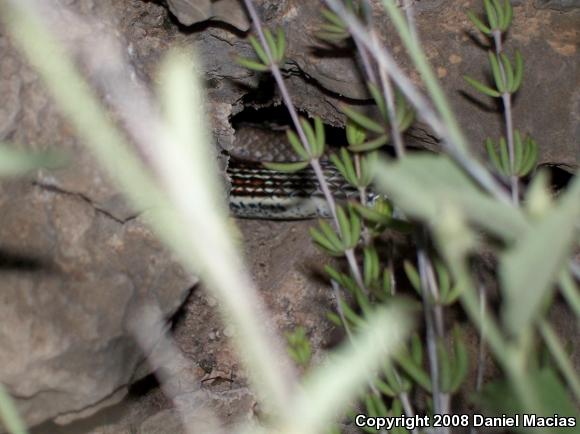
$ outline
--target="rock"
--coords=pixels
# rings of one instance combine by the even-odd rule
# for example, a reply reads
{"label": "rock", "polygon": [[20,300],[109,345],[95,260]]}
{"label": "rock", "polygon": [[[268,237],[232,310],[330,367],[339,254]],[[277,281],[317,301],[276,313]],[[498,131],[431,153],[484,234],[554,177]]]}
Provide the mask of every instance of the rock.
{"label": "rock", "polygon": [[[59,423],[68,423],[76,418],[89,416],[101,408],[119,402],[125,395],[130,384],[151,370],[144,364],[144,356],[125,327],[135,306],[142,298],[155,298],[167,319],[175,313],[198,280],[184,271],[130,207],[119,197],[119,192],[77,140],[37,77],[16,52],[2,30],[0,34],[0,88],[2,100],[9,103],[0,110],[0,140],[16,143],[23,149],[51,149],[56,146],[69,155],[74,164],[57,171],[41,171],[19,180],[0,180],[0,380],[15,399],[19,410],[28,425],[33,426],[53,417]],[[112,3],[102,2],[90,10],[98,14],[106,12]],[[149,10],[164,11],[150,3]]]}
{"label": "rock", "polygon": [[205,0],[167,0],[170,9],[182,25],[189,26],[211,19],[229,24],[242,31],[247,31],[249,27],[249,22],[246,16],[242,3],[236,0],[219,0],[215,1]]}

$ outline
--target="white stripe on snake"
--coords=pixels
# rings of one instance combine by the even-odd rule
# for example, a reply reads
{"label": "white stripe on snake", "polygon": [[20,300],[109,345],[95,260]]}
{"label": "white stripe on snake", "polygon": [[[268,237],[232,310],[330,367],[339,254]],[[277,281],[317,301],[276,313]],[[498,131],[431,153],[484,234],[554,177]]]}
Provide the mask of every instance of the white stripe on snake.
{"label": "white stripe on snake", "polygon": [[[319,217],[330,218],[329,209],[313,172],[310,168],[294,173],[284,173],[266,169],[260,161],[297,161],[297,156],[287,141],[286,136],[283,132],[249,126],[245,126],[236,132],[235,148],[231,153],[227,170],[232,186],[229,200],[230,210],[234,216],[242,218],[284,220],[310,219]],[[352,199],[358,199],[359,192],[347,183],[335,167],[328,161],[320,161],[332,194],[339,203]],[[368,196],[367,201],[373,201],[377,196],[371,192]]]}

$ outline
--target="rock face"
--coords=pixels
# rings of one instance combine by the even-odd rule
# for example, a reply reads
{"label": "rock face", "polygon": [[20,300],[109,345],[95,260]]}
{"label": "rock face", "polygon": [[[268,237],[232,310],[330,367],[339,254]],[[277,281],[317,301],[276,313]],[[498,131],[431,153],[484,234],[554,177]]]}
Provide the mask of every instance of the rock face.
{"label": "rock face", "polygon": [[[40,171],[30,177],[0,182],[0,380],[14,397],[21,413],[28,424],[34,425],[54,417],[60,424],[92,413],[123,398],[130,384],[148,372],[143,356],[126,328],[132,313],[143,300],[155,299],[168,319],[174,314],[197,282],[196,277],[186,274],[135,213],[128,208],[115,188],[76,139],[43,88],[42,84],[12,47],[7,37],[0,30],[0,92],[3,103],[0,112],[0,140],[20,144],[27,149],[44,149],[56,147],[66,152],[74,163],[61,170],[50,172]],[[101,4],[101,13],[112,5]]]}
{"label": "rock face", "polygon": [[[55,172],[40,171],[27,178],[0,182],[0,381],[8,387],[29,425],[52,419],[62,423],[88,415],[123,398],[130,383],[146,373],[144,358],[125,329],[134,305],[146,296],[156,298],[168,318],[179,308],[197,279],[183,272],[121,197],[74,136],[33,71],[27,67],[0,28],[0,140],[16,143],[27,149],[61,149],[71,154],[74,164]],[[165,52],[173,45],[194,47],[204,64],[210,114],[217,148],[231,150],[236,135],[230,119],[246,110],[273,106],[281,101],[267,76],[245,70],[232,61],[235,55],[253,56],[239,16],[222,12],[230,0],[213,2],[169,1],[172,10],[185,25],[196,23],[191,31],[178,26],[158,2],[135,0],[71,0],[63,2],[86,16],[104,17],[108,23],[99,31],[120,32],[138,80],[153,88],[156,69]],[[516,3],[514,24],[506,43],[509,50],[520,48],[526,61],[525,83],[515,102],[515,125],[538,140],[541,152],[540,163],[572,169],[578,168],[580,125],[580,54],[578,50],[580,11],[573,1],[524,0]],[[313,36],[320,22],[319,3],[300,0],[261,0],[255,2],[267,27],[283,26],[289,39],[284,73],[296,106],[305,114],[321,116],[328,125],[341,126],[345,123],[339,104],[364,105],[368,100],[349,50],[333,51]],[[310,269],[292,261],[298,252],[307,252],[317,264],[325,259],[312,250],[305,223],[242,223],[249,249],[247,253],[278,327],[285,330],[299,324],[306,326],[317,349],[324,346],[330,332],[328,325],[318,322],[332,303],[323,285],[315,280]],[[460,4],[451,0],[417,1],[417,22],[425,50],[444,87],[470,141],[477,147],[486,136],[500,136],[502,121],[491,102],[473,94],[462,81],[463,73],[482,78],[487,70],[485,53],[473,40],[474,33],[465,13],[469,8],[481,12],[481,5],[474,0]],[[226,337],[212,304],[195,295],[184,309],[187,315],[175,334],[186,355],[211,377],[245,392],[245,384],[233,351],[225,346]],[[375,16],[385,40],[405,68],[409,68],[401,45],[383,16]],[[438,141],[420,123],[408,138],[417,146],[438,149]],[[152,433],[164,419],[167,414],[148,420]],[[204,9],[192,12],[186,8],[196,4]],[[243,414],[251,412],[244,397]],[[271,246],[275,240],[283,240],[283,246]],[[237,28],[212,22],[219,19]]]}

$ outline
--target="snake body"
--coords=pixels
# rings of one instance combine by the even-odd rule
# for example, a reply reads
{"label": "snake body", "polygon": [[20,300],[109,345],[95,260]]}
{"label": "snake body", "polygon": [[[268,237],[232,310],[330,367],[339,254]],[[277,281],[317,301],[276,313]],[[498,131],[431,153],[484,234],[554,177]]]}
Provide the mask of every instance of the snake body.
{"label": "snake body", "polygon": [[[253,128],[244,128],[237,133],[235,151],[230,157],[227,173],[231,182],[231,188],[229,202],[231,212],[235,217],[258,219],[286,220],[307,219],[319,217],[326,218],[330,217],[330,212],[313,170],[309,168],[293,173],[284,173],[264,168],[260,161],[296,161],[296,155],[285,140],[285,135],[270,131]],[[359,192],[345,181],[343,177],[330,162],[323,160],[321,166],[330,189],[337,202],[345,201],[358,196]],[[368,199],[373,200],[374,196],[371,192]]]}

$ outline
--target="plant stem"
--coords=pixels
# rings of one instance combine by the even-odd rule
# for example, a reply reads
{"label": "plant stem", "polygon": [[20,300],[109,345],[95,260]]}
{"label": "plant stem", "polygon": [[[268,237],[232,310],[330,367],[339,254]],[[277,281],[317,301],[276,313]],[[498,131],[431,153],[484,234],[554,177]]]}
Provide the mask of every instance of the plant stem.
{"label": "plant stem", "polygon": [[[255,8],[251,0],[244,0],[244,3],[249,13],[259,38],[261,44],[267,55],[270,62],[269,66],[272,74],[281,93],[282,98],[291,118],[298,135],[306,151],[311,155],[311,146],[303,129],[291,97],[285,84],[279,66],[275,61],[271,51],[264,35],[263,29]],[[336,204],[328,186],[319,162],[317,158],[313,158],[310,162],[312,168],[315,173],[321,189],[329,207],[330,213],[337,229],[339,226],[336,211]]]}
{"label": "plant stem", "polygon": [[[405,149],[397,118],[396,109],[393,90],[386,68],[379,66],[379,72],[383,93],[387,106],[389,121],[391,128],[391,132],[397,157],[401,158],[405,156]],[[374,31],[371,36],[375,39],[375,43],[378,37]]]}
{"label": "plant stem", "polygon": [[442,414],[442,408],[441,395],[439,381],[439,370],[436,345],[437,340],[433,318],[433,313],[431,307],[429,288],[426,263],[427,256],[422,242],[418,247],[417,252],[417,258],[422,290],[423,309],[425,318],[426,330],[426,341],[429,360],[430,372],[432,388],[433,411],[438,414]]}
{"label": "plant stem", "polygon": [[[288,110],[299,137],[304,147],[311,156],[312,148],[302,127],[296,110],[291,98],[290,94],[285,84],[279,67],[274,59],[268,44],[265,38],[261,23],[253,4],[252,0],[243,0],[256,29],[260,42],[268,57],[272,74],[281,93],[284,103]],[[311,158],[310,164],[314,172],[328,206],[336,230],[340,229],[336,209],[336,202],[329,188],[318,158]],[[363,281],[361,272],[352,249],[348,249],[345,253],[349,266],[357,284],[368,295],[368,290],[365,286]]]}
{"label": "plant stem", "polygon": [[[512,197],[512,201],[516,207],[519,205],[519,182],[518,177],[515,173],[515,162],[514,139],[513,121],[511,99],[511,93],[507,90],[502,93],[502,101],[504,108],[504,116],[507,140],[511,175],[510,176],[510,182]],[[506,74],[504,66],[499,57],[503,50],[502,43],[502,35],[500,30],[493,30],[493,37],[496,56],[497,56],[500,69],[500,73],[505,84],[506,81]]]}
{"label": "plant stem", "polygon": [[479,339],[478,358],[476,380],[476,391],[480,391],[483,384],[484,375],[485,371],[485,346],[484,337],[486,330],[485,328],[486,320],[487,299],[485,286],[482,283],[479,288],[480,313],[481,321],[481,326],[479,330]]}

